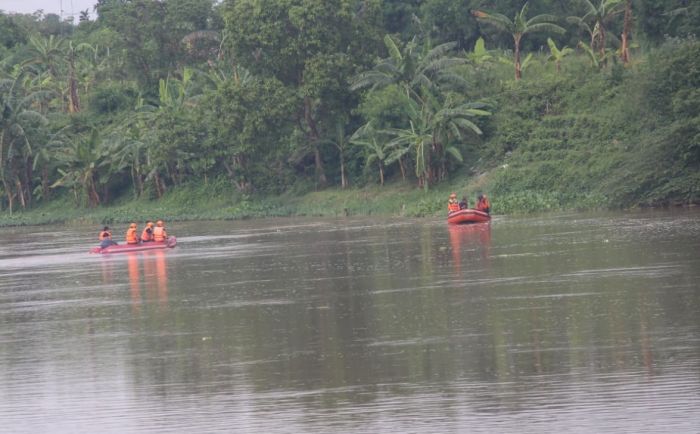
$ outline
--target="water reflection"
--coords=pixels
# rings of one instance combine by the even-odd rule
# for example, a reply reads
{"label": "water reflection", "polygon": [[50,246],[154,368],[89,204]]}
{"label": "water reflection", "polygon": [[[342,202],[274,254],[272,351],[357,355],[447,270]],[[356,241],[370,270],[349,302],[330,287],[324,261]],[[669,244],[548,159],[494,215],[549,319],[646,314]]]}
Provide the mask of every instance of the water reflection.
{"label": "water reflection", "polygon": [[[101,256],[102,284],[109,285],[115,283],[115,267],[119,270],[126,266],[131,304],[133,311],[138,312],[144,300],[149,301],[157,300],[161,307],[167,307],[168,299],[168,266],[166,252],[162,250],[152,250],[140,252],[126,252],[118,257],[112,256]],[[117,271],[120,276],[124,274]]]}
{"label": "water reflection", "polygon": [[[373,220],[224,222],[183,225],[178,233],[190,233],[174,251],[80,258],[91,265],[84,270],[54,259],[37,274],[42,257],[35,255],[25,266],[11,258],[12,271],[0,268],[0,390],[0,417],[10,432],[70,431],[77,424],[92,432],[166,431],[208,432],[229,430],[232,417],[239,432],[606,432],[695,432],[700,423],[700,258],[697,254],[700,220],[663,214],[658,219],[566,216],[529,219],[500,219],[489,225],[446,227],[443,221],[378,222]],[[27,418],[36,399],[44,399],[41,420]]]}
{"label": "water reflection", "polygon": [[477,224],[453,225],[448,226],[454,271],[458,276],[462,277],[462,267],[463,263],[462,252],[467,253],[467,260],[472,260],[478,258],[484,260],[488,260],[490,254],[491,242],[491,223],[475,223]]}

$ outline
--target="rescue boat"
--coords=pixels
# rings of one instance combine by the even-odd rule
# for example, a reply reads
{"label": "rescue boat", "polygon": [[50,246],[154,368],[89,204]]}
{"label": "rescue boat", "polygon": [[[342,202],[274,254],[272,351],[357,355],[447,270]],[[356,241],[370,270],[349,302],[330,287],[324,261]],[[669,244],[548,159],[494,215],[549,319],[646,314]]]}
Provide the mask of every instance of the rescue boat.
{"label": "rescue boat", "polygon": [[464,224],[486,222],[490,221],[491,218],[489,214],[478,210],[466,208],[458,211],[454,211],[449,213],[447,219],[448,224]]}
{"label": "rescue boat", "polygon": [[105,248],[95,247],[90,250],[90,253],[103,254],[120,253],[140,251],[172,248],[176,246],[177,242],[176,237],[170,235],[165,242],[148,242],[136,244],[123,244],[113,245]]}

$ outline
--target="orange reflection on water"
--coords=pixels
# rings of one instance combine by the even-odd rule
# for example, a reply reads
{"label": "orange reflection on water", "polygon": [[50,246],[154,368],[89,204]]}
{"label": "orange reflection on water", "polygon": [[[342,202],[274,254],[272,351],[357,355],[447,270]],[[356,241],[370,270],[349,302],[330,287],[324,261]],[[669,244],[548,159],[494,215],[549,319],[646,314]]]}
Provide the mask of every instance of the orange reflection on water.
{"label": "orange reflection on water", "polygon": [[153,298],[154,293],[161,305],[167,305],[168,297],[167,264],[164,250],[153,250],[144,252],[144,274],[146,287],[149,292],[149,298]]}
{"label": "orange reflection on water", "polygon": [[489,222],[484,223],[480,223],[457,225],[448,224],[454,269],[457,274],[461,276],[462,256],[463,252],[471,258],[475,258],[488,259],[491,243],[491,227]]}
{"label": "orange reflection on water", "polygon": [[[165,252],[160,250],[153,250],[142,252],[131,252],[125,253],[127,256],[127,266],[131,301],[133,310],[138,311],[143,301],[143,295],[148,301],[157,300],[161,306],[166,306],[168,301],[167,260],[165,256]],[[142,287],[145,291],[145,294],[142,293]],[[103,269],[103,276],[106,274]]]}
{"label": "orange reflection on water", "polygon": [[130,287],[130,293],[133,311],[138,311],[140,307],[141,301],[140,279],[139,272],[139,258],[136,253],[127,253],[127,264]]}

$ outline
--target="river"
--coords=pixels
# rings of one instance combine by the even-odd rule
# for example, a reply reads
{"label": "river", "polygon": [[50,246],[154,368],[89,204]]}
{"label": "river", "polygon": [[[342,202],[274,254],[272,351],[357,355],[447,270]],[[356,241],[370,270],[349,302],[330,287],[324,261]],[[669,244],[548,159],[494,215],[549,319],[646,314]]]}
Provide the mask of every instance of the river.
{"label": "river", "polygon": [[490,224],[448,228],[443,219],[282,219],[233,222],[170,223],[168,230],[179,238],[176,249],[107,256],[88,254],[99,228],[61,226],[0,229],[0,431],[13,433],[264,432],[485,432],[514,433],[575,432],[654,432],[697,433],[700,429],[700,209],[622,213],[559,214],[519,218],[496,216]]}

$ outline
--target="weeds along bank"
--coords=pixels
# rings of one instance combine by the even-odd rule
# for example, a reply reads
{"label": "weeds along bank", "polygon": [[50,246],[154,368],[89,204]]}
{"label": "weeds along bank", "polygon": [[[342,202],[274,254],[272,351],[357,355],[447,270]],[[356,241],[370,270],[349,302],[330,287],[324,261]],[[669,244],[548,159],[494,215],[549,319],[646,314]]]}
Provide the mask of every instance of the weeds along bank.
{"label": "weeds along bank", "polygon": [[486,141],[481,163],[491,168],[487,189],[502,205],[501,212],[556,208],[596,208],[669,205],[698,203],[700,182],[700,72],[700,44],[694,39],[669,41],[646,56],[637,58],[629,69],[613,62],[600,73],[593,73],[586,59],[580,58],[566,64],[558,75],[536,63],[528,73],[537,80],[524,80],[516,86],[502,86],[495,101],[499,109],[490,120],[491,133]]}

